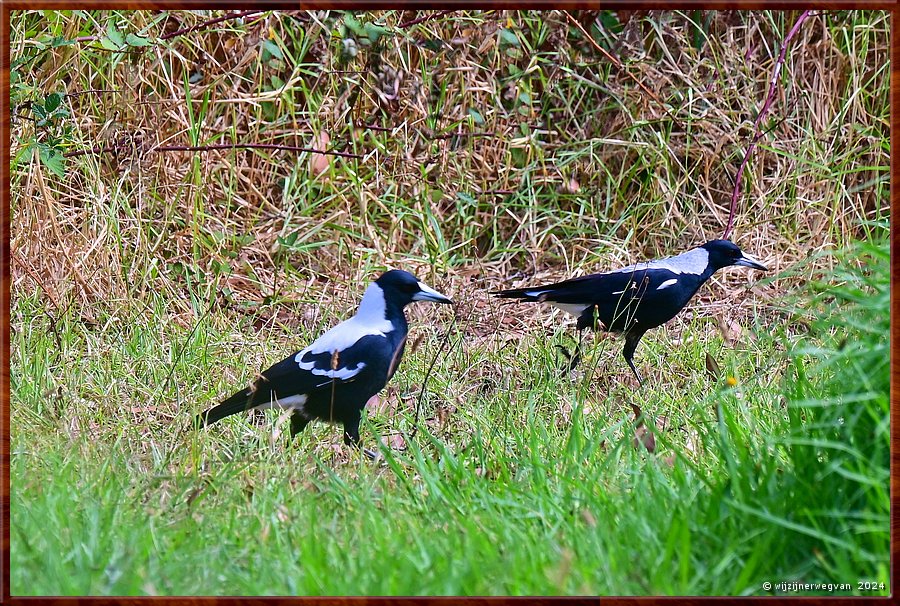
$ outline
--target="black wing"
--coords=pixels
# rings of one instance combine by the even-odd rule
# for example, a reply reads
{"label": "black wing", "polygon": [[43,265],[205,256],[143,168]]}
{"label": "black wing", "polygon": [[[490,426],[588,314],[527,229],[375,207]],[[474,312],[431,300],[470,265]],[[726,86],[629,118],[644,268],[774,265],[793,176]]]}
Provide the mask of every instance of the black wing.
{"label": "black wing", "polygon": [[[491,294],[503,298],[517,298],[525,301],[572,304],[597,305],[614,304],[622,299],[623,295],[628,296],[627,290],[635,290],[639,285],[642,291],[655,289],[667,279],[676,279],[676,274],[667,270],[649,270],[639,268],[633,271],[621,271],[593,274],[547,285],[498,291]],[[645,279],[649,280],[649,284],[641,284]]]}
{"label": "black wing", "polygon": [[394,352],[388,339],[381,335],[366,335],[344,351],[332,352],[314,352],[308,349],[295,353],[267,369],[256,378],[251,386],[236,393],[218,405],[200,414],[198,418],[200,425],[208,425],[232,414],[279,401],[284,405],[290,405],[290,398],[300,396],[310,397],[320,390],[332,390],[333,384],[340,385],[350,383],[368,377],[374,372],[384,372]]}

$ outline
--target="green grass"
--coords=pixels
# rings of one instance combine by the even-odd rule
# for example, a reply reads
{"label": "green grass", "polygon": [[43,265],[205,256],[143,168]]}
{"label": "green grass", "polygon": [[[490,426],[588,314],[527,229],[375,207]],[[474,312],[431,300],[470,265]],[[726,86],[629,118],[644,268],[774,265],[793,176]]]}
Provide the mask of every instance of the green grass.
{"label": "green grass", "polygon": [[[176,381],[165,382],[173,353],[149,327],[164,323],[126,324],[97,336],[58,319],[63,349],[56,349],[48,330],[15,334],[12,458],[12,592],[34,594],[680,594],[764,594],[763,581],[850,582],[859,579],[888,581],[888,521],[887,246],[867,247],[866,271],[848,269],[823,291],[823,306],[805,309],[816,318],[809,336],[782,355],[776,340],[762,335],[750,350],[730,353],[728,362],[741,371],[774,357],[776,366],[742,380],[736,388],[712,387],[694,360],[705,347],[700,343],[673,348],[666,364],[687,374],[679,391],[611,386],[608,394],[594,393],[598,384],[561,378],[552,369],[552,350],[526,343],[520,353],[476,349],[442,359],[429,387],[430,403],[458,406],[447,428],[427,423],[405,453],[384,448],[385,462],[374,465],[353,453],[338,457],[322,444],[337,441],[334,429],[319,424],[290,449],[268,429],[236,418],[208,431],[183,433],[185,418],[175,412],[227,389],[229,372],[248,373],[246,350],[227,353],[228,330],[203,321],[195,332],[176,331],[170,341],[191,351],[174,364]],[[667,414],[670,430],[656,429],[657,452],[633,448],[628,401],[639,401],[648,415]],[[486,364],[498,369],[497,384],[446,403],[443,398],[467,386],[460,374]],[[407,362],[398,382],[404,392],[417,384],[438,341],[432,335]],[[372,414],[363,435],[409,428],[409,410],[386,421]],[[154,425],[120,405],[122,400],[157,406]],[[65,364],[64,380],[41,384],[33,380],[58,375]],[[17,316],[29,317],[28,301],[18,301]],[[72,354],[104,345],[86,360]],[[575,403],[564,422],[559,416],[565,402]],[[52,388],[62,389],[63,401],[54,399]]]}
{"label": "green grass", "polygon": [[[657,12],[624,24],[610,10],[583,21],[598,43],[624,61],[619,70],[584,40],[562,12],[457,12],[404,29],[407,13],[270,13],[166,39],[159,36],[215,16],[201,12],[19,11],[11,15],[12,58],[36,54],[16,68],[11,101],[28,116],[28,103],[62,90],[70,117],[45,128],[23,117],[12,126],[11,594],[157,594],[485,594],[768,595],[764,582],[850,583],[848,594],[887,595],[891,589],[861,590],[856,581],[889,582],[888,427],[888,13],[828,11],[809,20],[793,43],[763,140],[745,175],[734,240],[774,269],[764,277],[739,270],[721,271],[674,321],[645,335],[635,360],[648,385],[637,389],[614,336],[585,337],[585,357],[577,372],[561,377],[559,345],[573,346],[571,320],[539,306],[501,305],[484,294],[495,287],[570,276],[675,252],[722,233],[735,172],[792,15],[782,12]],[[410,307],[410,344],[400,370],[362,425],[362,439],[383,454],[376,464],[341,446],[337,428],[314,423],[288,447],[286,421],[274,413],[235,416],[201,432],[189,428],[191,417],[345,317],[369,280],[387,267],[404,267],[458,301],[455,313],[423,304]],[[368,155],[363,159],[334,160],[316,177],[309,155],[265,150],[194,153],[83,155],[53,165],[30,147],[62,137],[63,150],[80,150],[123,135],[171,145],[272,142],[305,146],[326,131],[334,148]],[[127,34],[149,37],[144,51],[124,53],[104,47]],[[379,97],[388,67],[403,76],[398,99]],[[635,404],[655,446],[635,445]],[[364,44],[376,21],[394,29],[375,47]],[[646,98],[633,79],[651,82],[666,107]],[[99,40],[54,46],[52,40],[99,35]],[[356,58],[341,55],[349,38],[361,44]],[[409,436],[424,383],[417,435]],[[739,336],[726,340],[721,324],[738,326]],[[492,136],[433,138],[443,134],[483,132]],[[705,369],[709,357],[722,369],[715,378]]]}

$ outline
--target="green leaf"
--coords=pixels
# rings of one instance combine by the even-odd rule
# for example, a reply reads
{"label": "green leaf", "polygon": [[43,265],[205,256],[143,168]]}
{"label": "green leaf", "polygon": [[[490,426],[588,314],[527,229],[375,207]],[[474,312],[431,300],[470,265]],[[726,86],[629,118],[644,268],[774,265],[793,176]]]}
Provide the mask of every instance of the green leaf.
{"label": "green leaf", "polygon": [[17,73],[17,68],[32,58],[32,56],[28,54],[23,54],[23,55],[15,58],[11,60],[10,68],[13,73]]}
{"label": "green leaf", "polygon": [[51,93],[45,98],[44,103],[44,107],[45,111],[49,114],[53,112],[59,107],[62,101],[63,97],[62,93]]}
{"label": "green leaf", "polygon": [[118,46],[111,40],[108,37],[104,36],[100,38],[100,43],[102,47],[108,50],[113,51],[118,51],[120,47]]}
{"label": "green leaf", "polygon": [[298,239],[298,231],[290,234],[283,238],[281,237],[277,237],[277,241],[280,246],[285,247],[292,247]]}
{"label": "green leaf", "polygon": [[365,32],[368,38],[372,44],[377,43],[381,37],[390,33],[389,30],[381,26],[371,23],[367,23],[365,26]]}
{"label": "green leaf", "polygon": [[263,43],[265,50],[269,52],[273,57],[283,60],[284,58],[283,53],[276,43],[270,40],[265,40]]}
{"label": "green leaf", "polygon": [[65,173],[64,158],[62,154],[59,150],[43,145],[39,144],[39,155],[41,160],[44,165],[59,177],[65,177]]}
{"label": "green leaf", "polygon": [[428,50],[435,52],[441,51],[444,47],[444,43],[439,39],[427,39],[422,42],[422,46]]}
{"label": "green leaf", "polygon": [[619,20],[615,12],[611,10],[600,11],[599,18],[600,23],[606,31],[616,34],[620,33],[624,29],[624,25]]}
{"label": "green leaf", "polygon": [[123,34],[117,29],[113,23],[109,23],[107,27],[106,38],[114,45],[114,49],[118,49],[122,48],[125,44],[125,38]]}
{"label": "green leaf", "polygon": [[511,30],[505,28],[499,29],[500,37],[500,44],[519,47],[521,44],[516,34]]}
{"label": "green leaf", "polygon": [[468,193],[462,192],[457,192],[457,198],[459,201],[469,205],[475,204],[477,201],[475,197]]}
{"label": "green leaf", "polygon": [[125,37],[125,41],[128,45],[138,47],[143,47],[152,45],[152,41],[147,38],[128,33]]}
{"label": "green leaf", "polygon": [[55,36],[51,41],[51,46],[56,47],[70,45],[75,44],[76,40],[72,39],[65,38],[64,36]]}
{"label": "green leaf", "polygon": [[349,13],[345,13],[344,20],[344,24],[353,34],[357,36],[361,36],[365,34],[365,32],[363,28],[357,19],[353,15]]}
{"label": "green leaf", "polygon": [[472,108],[468,108],[467,112],[472,118],[475,123],[479,125],[484,125],[485,121],[482,115],[476,109]]}
{"label": "green leaf", "polygon": [[11,170],[14,170],[21,162],[29,160],[33,157],[35,146],[34,140],[30,141],[17,152],[14,158],[11,159]]}

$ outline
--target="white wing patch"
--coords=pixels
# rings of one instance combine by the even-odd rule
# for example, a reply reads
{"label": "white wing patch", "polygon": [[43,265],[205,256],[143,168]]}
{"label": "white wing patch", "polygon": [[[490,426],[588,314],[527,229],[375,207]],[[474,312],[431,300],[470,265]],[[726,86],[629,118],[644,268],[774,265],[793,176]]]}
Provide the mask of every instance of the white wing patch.
{"label": "white wing patch", "polygon": [[655,290],[662,290],[669,287],[674,285],[677,284],[678,280],[676,279],[670,279],[665,281]]}
{"label": "white wing patch", "polygon": [[263,410],[272,408],[276,408],[303,411],[304,405],[309,397],[305,394],[295,395],[280,399],[278,399],[253,407],[258,410]]}
{"label": "white wing patch", "polygon": [[532,291],[525,291],[524,294],[534,297],[538,297],[542,294],[543,294],[550,291],[544,290],[534,290]]}
{"label": "white wing patch", "polygon": [[547,301],[554,306],[572,315],[577,316],[581,315],[589,305],[583,304],[569,304],[563,303],[553,302]]}
{"label": "white wing patch", "polygon": [[700,275],[707,269],[709,260],[709,255],[705,248],[699,247],[675,256],[652,261],[639,263],[609,272],[607,273],[631,273],[648,269],[664,269],[670,271],[675,274],[693,274]]}
{"label": "white wing patch", "polygon": [[298,361],[299,368],[306,370],[315,375],[327,377],[330,379],[347,380],[359,374],[367,365],[363,362],[359,362],[358,365],[352,368],[323,369],[318,369],[314,367],[314,362],[305,363]]}

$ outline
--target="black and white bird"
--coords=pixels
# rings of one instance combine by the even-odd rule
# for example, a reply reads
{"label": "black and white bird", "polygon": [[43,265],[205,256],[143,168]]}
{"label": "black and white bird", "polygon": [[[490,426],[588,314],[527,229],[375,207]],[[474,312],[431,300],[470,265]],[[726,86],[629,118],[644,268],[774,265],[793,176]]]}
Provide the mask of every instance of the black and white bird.
{"label": "black and white bird", "polygon": [[670,320],[686,305],[701,286],[719,269],[730,266],[743,266],[765,271],[766,267],[728,240],[713,240],[676,256],[639,263],[612,271],[584,276],[549,285],[492,292],[497,297],[521,299],[525,301],[549,303],[577,317],[577,327],[579,331],[589,328],[625,333],[623,356],[641,384],[642,380],[633,363],[635,349],[645,332]]}
{"label": "black and white bird", "polygon": [[415,300],[451,304],[450,299],[416,279],[412,274],[401,270],[389,270],[368,286],[356,315],[330,329],[307,347],[262,372],[249,388],[239,391],[218,405],[200,414],[196,421],[203,427],[232,414],[251,409],[281,408],[291,410],[291,439],[313,420],[343,424],[345,443],[359,446],[359,425],[362,411],[370,398],[381,390],[396,371],[403,354],[409,327],[403,309]]}

